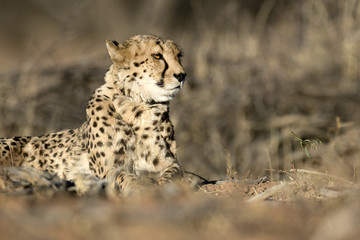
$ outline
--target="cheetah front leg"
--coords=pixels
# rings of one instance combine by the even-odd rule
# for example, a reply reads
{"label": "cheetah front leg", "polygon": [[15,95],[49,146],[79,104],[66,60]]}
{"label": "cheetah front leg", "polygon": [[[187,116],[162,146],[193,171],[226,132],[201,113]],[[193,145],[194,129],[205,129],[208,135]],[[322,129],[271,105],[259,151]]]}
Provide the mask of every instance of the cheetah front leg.
{"label": "cheetah front leg", "polygon": [[181,168],[177,162],[175,162],[166,168],[159,174],[158,181],[157,181],[159,185],[161,185],[172,182],[173,179],[179,179],[183,176]]}
{"label": "cheetah front leg", "polygon": [[[146,104],[132,102],[124,97],[119,96],[113,100],[116,111],[120,114],[125,122],[132,125],[138,137],[137,145],[143,146],[143,150],[139,152],[139,155],[137,156],[138,162],[143,162],[138,167],[144,170],[144,164],[149,171],[154,171],[159,172],[157,182],[160,185],[170,182],[175,178],[182,177],[182,171],[176,159],[176,143],[174,137],[173,127],[168,117],[167,106],[159,104],[150,106]],[[148,132],[152,129],[152,133]]]}
{"label": "cheetah front leg", "polygon": [[128,196],[135,192],[136,192],[140,191],[141,187],[139,183],[138,178],[136,175],[125,171],[112,169],[108,171],[107,177],[105,178],[109,180],[110,187],[109,185],[110,192],[112,191],[116,193],[113,195],[117,195],[119,193],[120,193],[125,196]]}

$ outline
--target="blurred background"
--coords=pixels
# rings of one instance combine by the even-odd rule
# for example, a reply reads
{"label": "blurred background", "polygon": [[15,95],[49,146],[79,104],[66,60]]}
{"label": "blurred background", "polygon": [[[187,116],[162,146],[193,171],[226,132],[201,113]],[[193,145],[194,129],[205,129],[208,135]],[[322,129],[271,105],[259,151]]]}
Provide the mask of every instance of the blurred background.
{"label": "blurred background", "polygon": [[[0,136],[7,137],[18,135],[40,135],[51,131],[78,127],[85,119],[85,106],[93,91],[102,84],[104,75],[110,64],[105,45],[105,39],[115,39],[121,42],[133,35],[150,33],[174,40],[181,46],[184,52],[184,63],[188,76],[182,92],[173,100],[171,116],[176,129],[179,159],[186,170],[195,172],[207,178],[223,178],[227,177],[254,178],[268,174],[270,169],[311,168],[337,175],[358,182],[360,161],[359,92],[360,82],[360,1],[314,0],[295,1],[283,0],[155,0],[151,1],[141,0],[14,0],[10,1],[0,0]],[[299,139],[295,141],[292,131],[301,139],[306,149],[301,148]]]}

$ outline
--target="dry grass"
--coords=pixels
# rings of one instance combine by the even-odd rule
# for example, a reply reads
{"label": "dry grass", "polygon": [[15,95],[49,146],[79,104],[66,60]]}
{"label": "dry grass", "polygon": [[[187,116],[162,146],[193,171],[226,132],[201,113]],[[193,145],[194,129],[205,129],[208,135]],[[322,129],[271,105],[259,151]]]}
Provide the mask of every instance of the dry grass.
{"label": "dry grass", "polygon": [[[18,197],[1,196],[0,231],[7,230],[5,238],[25,238],[26,234],[15,230],[20,226],[37,238],[54,231],[60,237],[90,238],[137,235],[144,237],[151,233],[160,233],[159,239],[176,235],[178,239],[206,237],[210,239],[229,238],[260,239],[355,239],[360,233],[354,223],[359,221],[358,189],[360,158],[359,94],[360,60],[360,1],[310,0],[303,1],[269,0],[243,1],[227,0],[222,2],[197,0],[181,1],[108,1],[104,4],[99,1],[79,1],[73,4],[54,7],[43,1],[27,1],[23,10],[16,10],[20,19],[13,18],[8,14],[14,5],[5,4],[1,15],[12,19],[12,25],[4,27],[0,42],[5,54],[0,59],[0,66],[9,66],[0,75],[0,136],[35,135],[51,131],[79,126],[84,119],[85,105],[93,90],[103,83],[103,76],[109,63],[103,42],[105,38],[125,39],[132,34],[150,32],[171,38],[180,43],[185,53],[184,61],[188,74],[185,88],[173,102],[171,116],[175,125],[179,149],[179,158],[186,170],[197,173],[206,178],[253,179],[271,174],[271,182],[258,184],[234,181],[202,186],[198,194],[182,190],[167,199],[169,192],[155,194],[144,198],[143,202],[89,198],[70,198],[64,182],[41,202],[34,197]],[[323,143],[315,149],[302,149],[298,141],[293,141],[292,131],[304,142],[319,139]],[[14,179],[1,179],[0,188],[8,194],[15,189],[5,190]],[[30,229],[44,225],[49,227],[39,235]],[[8,58],[20,63],[13,72]],[[108,214],[106,219],[97,214],[103,211]],[[26,35],[26,29],[31,29],[32,35]],[[51,180],[44,185],[52,186]],[[50,213],[46,219],[44,213]]]}

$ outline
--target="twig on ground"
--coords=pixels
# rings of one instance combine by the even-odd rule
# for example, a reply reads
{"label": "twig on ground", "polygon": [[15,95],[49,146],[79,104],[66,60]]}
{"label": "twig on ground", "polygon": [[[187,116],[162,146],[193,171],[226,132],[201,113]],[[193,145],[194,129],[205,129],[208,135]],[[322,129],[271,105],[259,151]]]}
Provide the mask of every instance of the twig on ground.
{"label": "twig on ground", "polygon": [[354,183],[350,181],[343,178],[326,173],[311,170],[301,169],[295,169],[297,170],[292,169],[288,171],[291,173],[295,173],[293,172],[309,174],[314,175],[322,176],[331,178],[348,184],[353,185]]}
{"label": "twig on ground", "polygon": [[299,169],[281,170],[270,169],[266,169],[264,170],[269,171],[281,173],[292,174],[299,173],[308,174],[320,176],[332,178],[332,179],[336,180],[352,185],[356,184],[355,183],[340,177],[336,176],[326,173],[316,171],[312,170],[303,169]]}
{"label": "twig on ground", "polygon": [[255,202],[264,200],[268,198],[277,192],[282,191],[283,191],[289,187],[290,186],[286,183],[284,182],[282,183],[274,186],[259,194],[247,200],[246,202]]}

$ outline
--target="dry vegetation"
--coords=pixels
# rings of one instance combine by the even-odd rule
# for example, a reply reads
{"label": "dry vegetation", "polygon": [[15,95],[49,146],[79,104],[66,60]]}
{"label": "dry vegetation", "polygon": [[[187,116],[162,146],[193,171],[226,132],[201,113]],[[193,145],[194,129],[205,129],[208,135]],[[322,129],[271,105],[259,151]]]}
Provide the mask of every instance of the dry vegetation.
{"label": "dry vegetation", "polygon": [[[178,1],[67,1],[57,6],[49,4],[50,1],[33,0],[21,5],[15,1],[4,6],[1,18],[0,48],[5,54],[0,57],[1,72],[0,79],[0,136],[33,135],[66,128],[77,127],[84,119],[84,107],[92,91],[103,82],[103,76],[109,64],[104,45],[104,38],[126,39],[130,35],[138,33],[154,33],[176,40],[184,50],[184,61],[188,74],[184,90],[172,104],[172,115],[179,147],[179,157],[185,169],[209,179],[225,179],[199,186],[196,192],[181,184],[153,190],[131,200],[113,198],[97,185],[89,196],[81,198],[74,196],[74,186],[51,176],[29,170],[3,169],[0,180],[0,231],[5,239],[27,239],[28,233],[32,239],[65,238],[129,238],[155,236],[160,239],[168,239],[170,235],[177,239],[194,238],[221,239],[225,238],[262,239],[357,239],[360,233],[357,224],[360,219],[359,193],[360,139],[359,83],[360,73],[360,2],[355,0],[337,1],[333,0],[279,1],[272,0],[242,1],[204,1],[200,0]],[[198,178],[188,174],[191,182],[202,182]],[[268,181],[243,179],[258,179],[265,176]]]}

